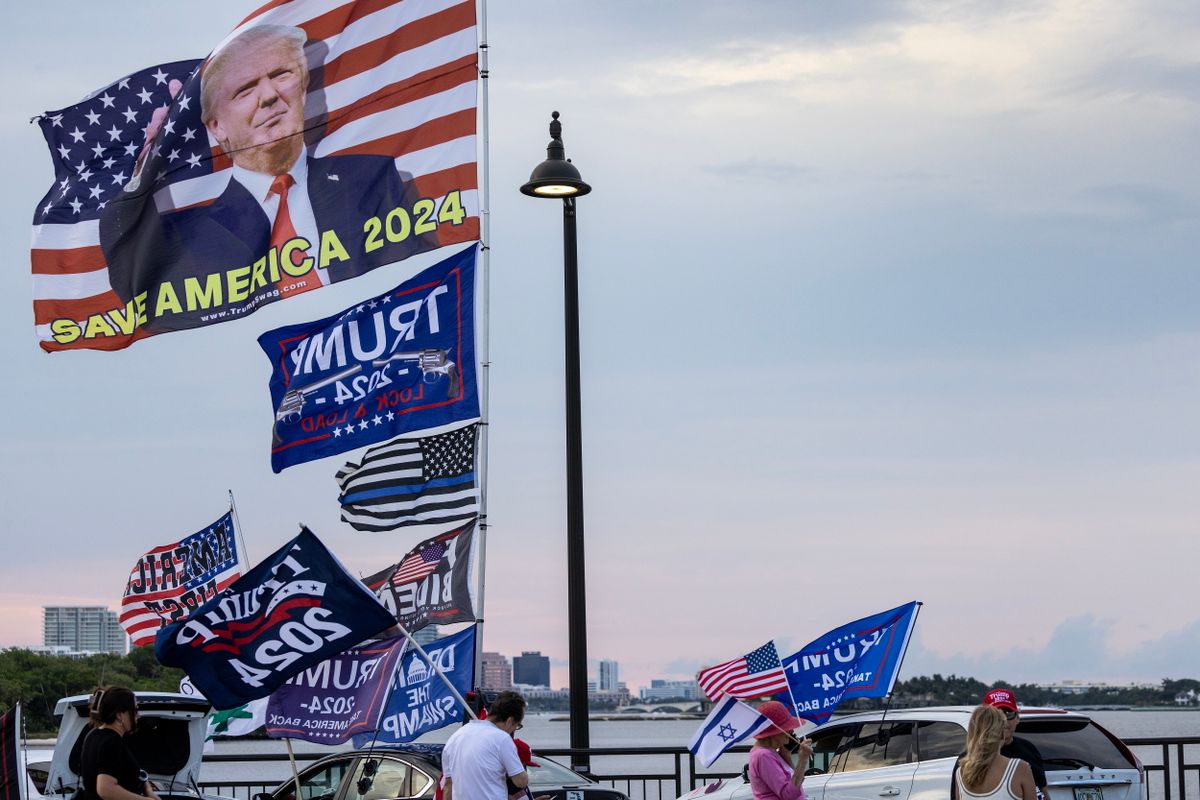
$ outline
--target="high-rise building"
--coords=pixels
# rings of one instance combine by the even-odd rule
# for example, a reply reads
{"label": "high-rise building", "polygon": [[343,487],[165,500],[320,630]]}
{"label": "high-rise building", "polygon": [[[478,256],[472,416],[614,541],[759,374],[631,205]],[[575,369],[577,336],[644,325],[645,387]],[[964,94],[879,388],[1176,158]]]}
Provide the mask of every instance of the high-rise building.
{"label": "high-rise building", "polygon": [[619,687],[618,672],[618,663],[614,660],[606,660],[599,660],[598,671],[598,679],[597,683],[599,691],[617,691]]}
{"label": "high-rise building", "polygon": [[66,648],[77,653],[127,653],[129,641],[119,623],[117,613],[101,606],[45,606],[44,610],[43,627],[43,645],[48,648]]}
{"label": "high-rise building", "polygon": [[550,660],[538,651],[523,651],[521,655],[512,659],[512,678],[514,683],[524,685],[550,687]]}
{"label": "high-rise building", "polygon": [[482,673],[481,688],[488,690],[505,690],[512,689],[513,682],[512,677],[512,668],[507,658],[499,653],[485,651],[482,655]]}
{"label": "high-rise building", "polygon": [[424,647],[439,638],[440,633],[437,625],[428,625],[412,634],[413,639],[419,644]]}

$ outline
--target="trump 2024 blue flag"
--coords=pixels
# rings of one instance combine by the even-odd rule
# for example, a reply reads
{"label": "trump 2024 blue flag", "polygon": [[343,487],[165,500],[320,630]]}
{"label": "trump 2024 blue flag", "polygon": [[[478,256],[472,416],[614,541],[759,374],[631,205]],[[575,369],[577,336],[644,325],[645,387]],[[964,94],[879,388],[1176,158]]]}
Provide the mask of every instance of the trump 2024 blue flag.
{"label": "trump 2024 blue flag", "polygon": [[825,634],[797,652],[781,660],[791,694],[781,693],[776,697],[786,704],[794,700],[796,716],[819,724],[828,720],[839,703],[846,699],[858,697],[881,697],[890,694],[921,603],[911,603],[846,624]]}
{"label": "trump 2024 blue flag", "polygon": [[301,739],[323,744],[341,744],[357,734],[375,731],[387,698],[396,664],[404,649],[405,637],[399,636],[353,647],[295,675],[270,695],[266,711],[266,729],[269,736],[277,738]]}
{"label": "trump 2024 blue flag", "polygon": [[184,619],[165,626],[157,634],[155,654],[159,663],[184,669],[196,687],[219,710],[230,709],[271,693],[294,675],[394,625],[394,617],[359,579],[355,579],[311,531],[304,527],[300,534]]}
{"label": "trump 2024 blue flag", "polygon": [[[379,744],[411,742],[423,734],[459,721],[464,713],[461,705],[445,683],[415,649],[410,647],[396,672],[393,687],[382,716],[377,734],[354,736],[355,746],[360,747],[373,740]],[[460,694],[464,695],[473,687],[476,639],[474,625],[460,632],[423,646],[426,653]]]}
{"label": "trump 2024 blue flag", "polygon": [[479,416],[475,355],[474,299],[476,246],[472,246],[423,271],[397,287],[328,318],[268,331],[258,341],[274,367],[270,384],[275,419],[271,455],[272,468],[276,473],[287,467],[366,446],[406,433],[468,420]]}

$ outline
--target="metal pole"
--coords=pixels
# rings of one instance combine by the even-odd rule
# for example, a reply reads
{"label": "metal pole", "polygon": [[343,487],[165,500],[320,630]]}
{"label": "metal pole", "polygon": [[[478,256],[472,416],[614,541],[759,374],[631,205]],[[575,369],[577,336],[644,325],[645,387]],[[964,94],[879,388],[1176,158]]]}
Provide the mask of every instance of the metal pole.
{"label": "metal pole", "polygon": [[[570,747],[576,751],[589,749],[587,674],[586,603],[584,557],[584,536],[581,410],[576,217],[574,197],[563,198],[564,222],[564,296],[567,503],[568,640],[569,672]],[[586,773],[590,771],[589,755],[572,753],[572,769]]]}

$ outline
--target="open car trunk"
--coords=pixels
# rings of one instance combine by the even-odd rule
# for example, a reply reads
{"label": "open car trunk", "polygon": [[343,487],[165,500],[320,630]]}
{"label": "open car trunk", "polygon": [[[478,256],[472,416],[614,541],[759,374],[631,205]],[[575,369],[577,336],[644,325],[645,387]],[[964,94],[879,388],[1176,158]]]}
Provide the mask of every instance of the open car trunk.
{"label": "open car trunk", "polygon": [[[137,762],[159,789],[160,796],[177,795],[195,796],[206,731],[206,717],[211,705],[206,700],[181,694],[136,692],[138,703],[137,729],[124,739]],[[81,785],[79,770],[83,741],[90,728],[87,709],[88,695],[60,699],[55,709],[55,716],[62,716],[56,744],[42,793],[51,797],[70,797]]]}

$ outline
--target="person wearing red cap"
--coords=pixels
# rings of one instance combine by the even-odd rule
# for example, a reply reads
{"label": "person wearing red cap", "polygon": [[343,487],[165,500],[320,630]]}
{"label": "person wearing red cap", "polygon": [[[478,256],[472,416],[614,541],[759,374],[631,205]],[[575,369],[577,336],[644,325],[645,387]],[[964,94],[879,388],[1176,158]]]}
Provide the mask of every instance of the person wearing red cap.
{"label": "person wearing red cap", "polygon": [[966,752],[954,766],[951,797],[975,800],[1035,800],[1036,792],[1029,765],[1020,759],[1003,757],[999,750],[1007,735],[1005,716],[997,706],[980,705],[973,712],[968,726]]}
{"label": "person wearing red cap", "polygon": [[1049,794],[1046,785],[1047,781],[1043,761],[1037,747],[1027,740],[1014,735],[1020,719],[1020,715],[1015,694],[1011,689],[998,687],[986,693],[981,704],[998,708],[1004,713],[1006,720],[1005,737],[1001,752],[1004,757],[1021,759],[1029,764],[1032,771],[1039,798],[1048,798]]}
{"label": "person wearing red cap", "polygon": [[[1047,781],[1043,761],[1037,748],[1030,741],[1014,736],[1020,717],[1015,693],[1010,689],[998,687],[986,693],[980,705],[995,707],[1003,713],[1005,720],[1004,734],[1000,754],[1008,759],[1018,759],[1027,763],[1031,771],[1039,800],[1050,798],[1046,785]],[[956,781],[952,786],[952,800],[958,800]]]}
{"label": "person wearing red cap", "polygon": [[[508,782],[509,800],[552,800],[552,795],[541,795],[534,797],[528,786],[518,789],[510,778]],[[532,751],[528,743],[521,739],[514,737],[513,741],[520,761],[526,767],[540,767],[540,765],[532,759]]]}
{"label": "person wearing red cap", "polygon": [[759,706],[758,711],[769,719],[773,724],[755,736],[755,743],[750,751],[748,772],[754,800],[804,800],[803,784],[805,771],[813,749],[806,739],[801,742],[794,764],[788,744],[796,739],[792,732],[800,726],[800,720],[793,716],[782,702],[771,700]]}

